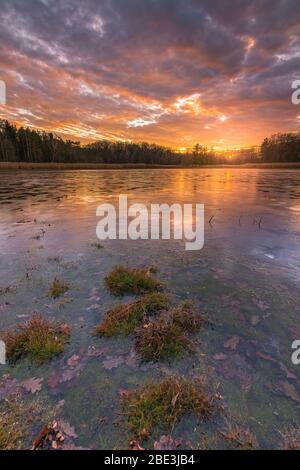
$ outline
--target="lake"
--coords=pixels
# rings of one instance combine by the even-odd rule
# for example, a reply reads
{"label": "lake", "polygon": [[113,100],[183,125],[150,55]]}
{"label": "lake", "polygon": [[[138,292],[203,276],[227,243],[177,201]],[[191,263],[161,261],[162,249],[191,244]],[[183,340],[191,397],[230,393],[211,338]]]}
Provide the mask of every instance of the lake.
{"label": "lake", "polygon": [[[71,340],[63,354],[45,365],[35,366],[23,360],[14,365],[0,365],[2,378],[1,400],[20,383],[30,379],[39,379],[37,390],[22,391],[19,398],[28,404],[33,400],[39,403],[41,420],[50,415],[63,421],[68,429],[69,447],[107,449],[128,447],[131,436],[121,423],[120,394],[144,383],[149,377],[158,379],[174,373],[188,377],[205,375],[222,396],[224,411],[209,422],[200,422],[193,416],[183,418],[174,429],[173,435],[182,441],[182,448],[228,448],[220,433],[229,422],[248,427],[262,448],[279,448],[282,444],[282,435],[287,429],[300,426],[300,367],[291,362],[292,342],[300,337],[299,317],[300,313],[300,172],[295,170],[243,169],[176,169],[80,171],[2,171],[0,175],[0,288],[11,286],[11,290],[0,295],[0,331],[27,319],[35,312],[66,322],[71,326]],[[93,330],[108,309],[121,302],[107,292],[103,279],[119,263],[134,267],[155,266],[158,270],[157,276],[164,282],[174,304],[190,298],[207,319],[199,334],[193,336],[195,352],[172,362],[142,363],[136,355],[131,337],[95,338]],[[101,242],[103,249],[96,248],[96,207],[103,202],[117,203],[119,194],[127,194],[130,202],[145,203],[203,203],[205,207],[205,244],[201,251],[186,251],[182,240],[109,240]],[[69,283],[70,289],[62,298],[55,300],[48,298],[49,283],[57,276]],[[29,448],[42,422],[30,429],[20,446]],[[157,428],[145,445],[149,449],[165,432]]]}

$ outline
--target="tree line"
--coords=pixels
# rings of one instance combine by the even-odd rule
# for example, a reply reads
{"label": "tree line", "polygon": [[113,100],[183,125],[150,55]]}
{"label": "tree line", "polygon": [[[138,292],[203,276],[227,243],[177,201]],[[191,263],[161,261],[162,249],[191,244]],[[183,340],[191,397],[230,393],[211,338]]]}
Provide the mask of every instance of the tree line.
{"label": "tree line", "polygon": [[261,155],[262,161],[267,162],[300,162],[300,132],[296,133],[287,133],[277,134],[269,138],[265,138],[261,146]]}
{"label": "tree line", "polygon": [[64,140],[55,134],[51,132],[40,131],[35,129],[21,127],[19,128],[7,121],[0,121],[0,161],[8,161],[46,163],[52,162],[65,163],[140,163],[166,165],[177,165],[181,163],[181,155],[176,153],[170,149],[154,144],[102,140],[86,145],[80,145],[80,142],[69,140]]}
{"label": "tree line", "polygon": [[293,133],[277,134],[264,140],[260,147],[254,147],[219,153],[200,144],[196,144],[190,152],[180,154],[169,148],[154,144],[102,140],[82,146],[79,141],[65,140],[51,132],[42,131],[27,127],[18,127],[4,120],[0,122],[0,161],[15,162],[26,162],[47,163],[51,162],[64,163],[99,163],[172,165],[195,166],[229,163],[289,162],[300,162],[300,133]]}

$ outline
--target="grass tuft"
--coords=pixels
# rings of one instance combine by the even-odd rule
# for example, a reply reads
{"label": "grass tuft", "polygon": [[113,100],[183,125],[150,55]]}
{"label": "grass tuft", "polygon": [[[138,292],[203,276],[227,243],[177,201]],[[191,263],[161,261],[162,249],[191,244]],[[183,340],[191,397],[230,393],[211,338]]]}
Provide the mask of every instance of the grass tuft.
{"label": "grass tuft", "polygon": [[173,323],[184,331],[191,333],[195,332],[200,330],[203,322],[202,317],[196,312],[192,301],[187,300],[183,302],[176,307],[170,311],[170,317]]}
{"label": "grass tuft", "polygon": [[202,318],[195,310],[192,302],[186,301],[167,312],[157,319],[155,319],[137,330],[135,336],[135,346],[137,351],[143,360],[148,361],[158,361],[182,356],[188,350],[193,350],[192,345],[186,335],[197,331],[201,328],[202,322]]}
{"label": "grass tuft", "polygon": [[258,444],[255,436],[251,433],[249,429],[241,427],[236,424],[232,424],[228,423],[226,431],[222,432],[221,433],[225,440],[232,444],[234,447],[245,450],[252,450],[258,448]]}
{"label": "grass tuft", "polygon": [[49,297],[51,297],[55,299],[66,293],[69,289],[69,285],[66,283],[60,280],[56,277],[55,277],[50,286],[49,291]]}
{"label": "grass tuft", "polygon": [[138,389],[130,393],[123,396],[122,401],[124,414],[131,431],[139,438],[143,438],[147,437],[154,427],[158,426],[168,431],[172,431],[177,422],[184,416],[194,413],[199,417],[203,419],[208,419],[211,415],[215,406],[216,397],[207,395],[200,379],[190,380],[174,376],[170,376],[159,383],[150,380]]}
{"label": "grass tuft", "polygon": [[131,334],[141,321],[148,315],[154,314],[162,310],[167,309],[169,305],[169,299],[165,294],[154,292],[144,296],[138,300],[125,305],[120,305],[112,309],[107,312],[103,321],[96,327],[95,332],[97,335],[109,337],[120,334]]}
{"label": "grass tuft", "polygon": [[134,269],[123,266],[117,266],[105,279],[106,285],[112,294],[120,296],[127,294],[137,295],[155,291],[162,289],[162,283],[150,275],[148,270],[142,269]]}
{"label": "grass tuft", "polygon": [[36,314],[29,320],[23,324],[17,325],[3,335],[3,339],[6,345],[6,351],[7,357],[10,362],[14,362],[21,358],[26,356],[31,361],[39,364],[49,360],[64,350],[64,347],[69,338],[70,334],[68,325],[62,325],[56,322],[51,322],[47,321],[40,315]]}
{"label": "grass tuft", "polygon": [[191,343],[184,334],[181,328],[168,319],[164,318],[162,318],[144,325],[136,331],[135,338],[135,348],[143,360],[148,361],[157,361],[182,356],[187,349],[191,350]]}

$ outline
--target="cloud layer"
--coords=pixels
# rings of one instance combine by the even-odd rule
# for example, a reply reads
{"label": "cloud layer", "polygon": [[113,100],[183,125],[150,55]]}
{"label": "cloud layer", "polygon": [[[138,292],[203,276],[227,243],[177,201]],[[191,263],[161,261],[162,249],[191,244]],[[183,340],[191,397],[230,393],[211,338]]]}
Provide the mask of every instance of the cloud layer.
{"label": "cloud layer", "polygon": [[281,131],[294,131],[299,129],[300,107],[291,104],[291,84],[294,79],[300,79],[300,0],[118,0],[89,0],[82,2],[71,0],[0,0],[0,61],[1,79],[6,81],[8,93],[6,107],[0,107],[0,116],[16,122],[58,132],[65,136],[87,141],[104,138],[153,141],[176,148],[189,147],[198,142],[221,148],[260,143],[264,136]]}

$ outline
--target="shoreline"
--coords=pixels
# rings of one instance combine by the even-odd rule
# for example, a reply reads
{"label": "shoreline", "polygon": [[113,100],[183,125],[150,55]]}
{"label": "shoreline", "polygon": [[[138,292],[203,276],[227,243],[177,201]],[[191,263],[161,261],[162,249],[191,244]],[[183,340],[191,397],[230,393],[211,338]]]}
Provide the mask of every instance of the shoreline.
{"label": "shoreline", "polygon": [[96,163],[45,163],[23,162],[0,162],[0,170],[55,170],[53,171],[62,170],[112,170],[119,169],[117,170],[140,169],[178,169],[213,168],[218,169],[222,168],[227,169],[231,169],[236,168],[241,169],[245,168],[250,169],[300,169],[300,162],[260,163],[229,164],[209,165],[195,166],[173,165],[138,164],[124,164]]}

